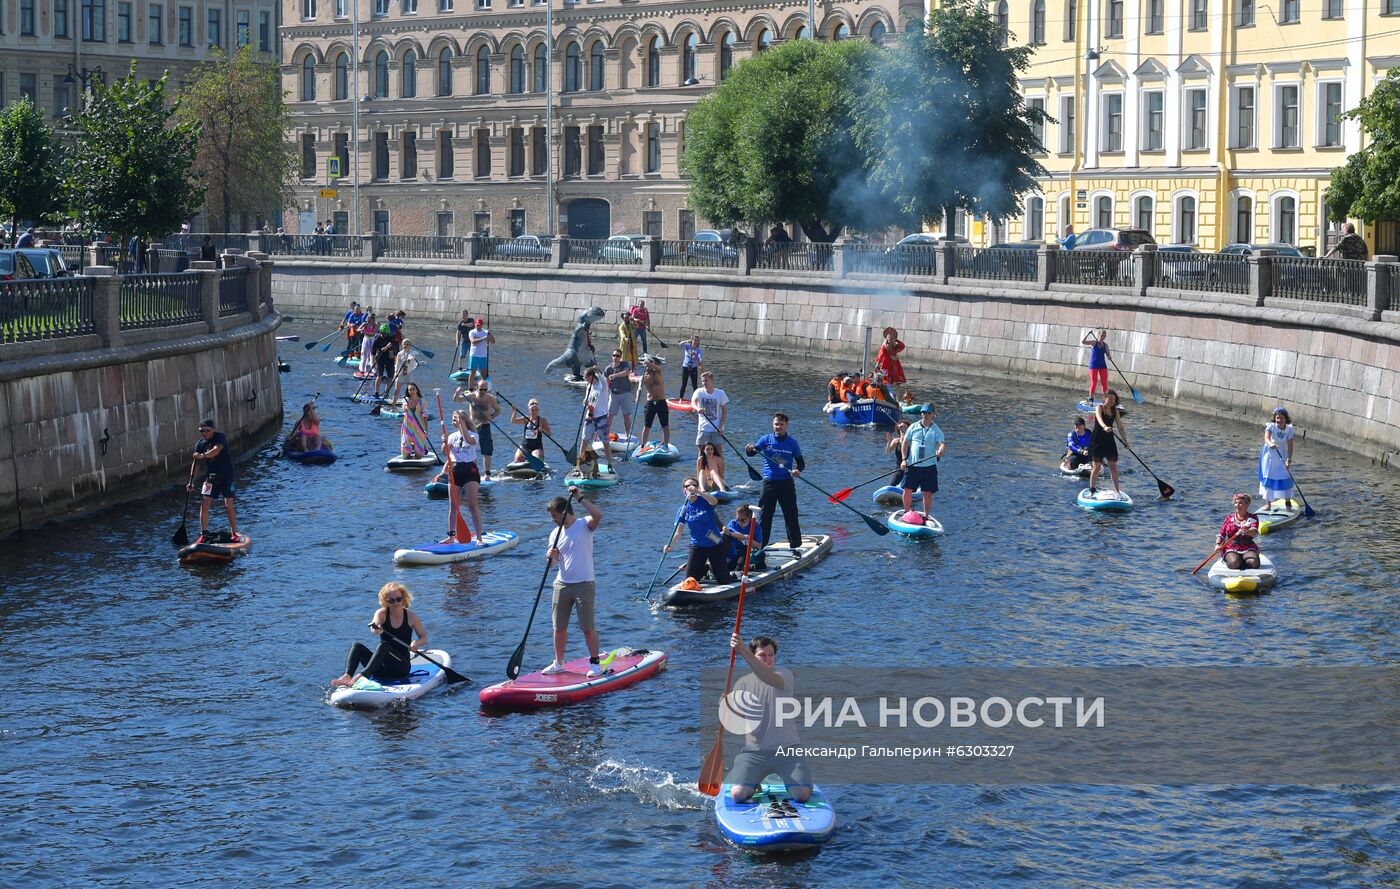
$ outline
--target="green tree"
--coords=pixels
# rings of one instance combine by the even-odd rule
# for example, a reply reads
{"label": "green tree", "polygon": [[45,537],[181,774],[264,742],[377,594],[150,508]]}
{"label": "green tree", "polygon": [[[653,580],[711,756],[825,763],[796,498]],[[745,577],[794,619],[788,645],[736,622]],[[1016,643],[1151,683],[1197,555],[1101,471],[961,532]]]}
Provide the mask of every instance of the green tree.
{"label": "green tree", "polygon": [[126,78],[107,84],[97,84],[76,121],[77,133],[63,176],[63,188],[70,209],[88,229],[100,229],[117,236],[124,257],[129,237],[157,238],[174,230],[200,207],[205,190],[191,175],[199,134],[198,121],[174,121],[175,109],[166,103],[165,76],[153,84],[136,76],[134,61]]}
{"label": "green tree", "polygon": [[1349,156],[1343,165],[1333,170],[1325,195],[1330,219],[1340,221],[1353,217],[1369,221],[1386,218],[1400,218],[1400,69],[1394,69],[1354,108],[1343,113],[1342,119],[1358,120],[1369,141],[1365,147]]}
{"label": "green tree", "polygon": [[231,230],[235,214],[267,214],[292,202],[292,187],[297,177],[296,160],[284,138],[291,125],[277,64],[263,60],[249,45],[232,56],[216,53],[211,60],[199,66],[181,90],[177,118],[183,122],[200,124],[200,135],[194,169],[207,187],[206,208],[211,221],[222,220],[221,232]]}
{"label": "green tree", "polygon": [[22,95],[18,100],[0,109],[0,215],[9,219],[16,233],[21,219],[41,220],[60,207],[58,150],[52,129],[45,123],[42,110],[33,105],[27,96]]}
{"label": "green tree", "polygon": [[929,15],[928,30],[906,33],[882,58],[882,63],[861,96],[857,138],[872,163],[869,178],[872,191],[897,219],[891,220],[912,228],[928,220],[951,219],[958,208],[999,221],[1018,214],[1019,196],[1036,187],[1036,178],[1046,172],[1033,155],[1041,149],[1033,128],[1048,119],[1044,112],[1026,106],[1019,91],[1018,75],[1027,71],[1032,50],[1027,46],[1003,47],[1001,30],[984,5],[970,0],[945,0]]}
{"label": "green tree", "polygon": [[865,226],[866,203],[849,197],[862,192],[866,162],[852,138],[858,82],[870,74],[879,51],[865,41],[819,42],[804,40],[783,44],[737,66],[712,94],[698,103],[687,118],[684,169],[690,180],[691,205],[718,225],[796,220],[810,240],[831,242],[845,226]]}

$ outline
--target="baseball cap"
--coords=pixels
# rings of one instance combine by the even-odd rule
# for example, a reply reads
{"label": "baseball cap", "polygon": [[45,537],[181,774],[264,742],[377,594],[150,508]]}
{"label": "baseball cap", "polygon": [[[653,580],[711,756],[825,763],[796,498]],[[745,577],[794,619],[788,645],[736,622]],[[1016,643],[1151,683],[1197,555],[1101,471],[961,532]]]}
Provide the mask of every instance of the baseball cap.
{"label": "baseball cap", "polygon": [[933,407],[930,403],[925,403],[920,406],[920,413],[933,413]]}

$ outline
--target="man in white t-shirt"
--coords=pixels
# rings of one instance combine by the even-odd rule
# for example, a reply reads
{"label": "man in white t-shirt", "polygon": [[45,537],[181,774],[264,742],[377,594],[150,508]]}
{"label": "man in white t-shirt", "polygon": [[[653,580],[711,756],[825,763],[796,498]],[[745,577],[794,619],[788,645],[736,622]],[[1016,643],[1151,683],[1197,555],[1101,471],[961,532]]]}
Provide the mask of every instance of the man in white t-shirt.
{"label": "man in white t-shirt", "polygon": [[554,497],[547,505],[548,514],[557,525],[549,537],[548,560],[559,568],[553,583],[552,613],[554,661],[541,672],[550,674],[566,672],[564,655],[568,637],[569,613],[577,607],[578,622],[590,654],[588,676],[602,675],[607,660],[600,661],[599,636],[594,625],[595,583],[593,536],[602,518],[601,511],[576,489],[570,494],[588,515],[582,521],[572,510],[570,500],[562,496]]}
{"label": "man in white t-shirt", "polygon": [[468,368],[469,374],[467,387],[469,391],[478,374],[483,381],[489,376],[488,346],[495,343],[494,337],[486,327],[483,318],[476,318],[473,329],[467,334],[468,348]]}
{"label": "man in white t-shirt", "polygon": [[[610,424],[611,391],[609,381],[596,364],[585,369],[584,378],[587,384],[585,391],[589,408],[585,413],[583,436],[583,447],[588,447],[595,440],[602,441],[606,449]],[[608,453],[605,449],[602,460],[606,461]]]}
{"label": "man in white t-shirt", "polygon": [[728,398],[724,390],[715,387],[713,373],[706,372],[701,375],[702,387],[694,392],[691,400],[698,422],[696,442],[697,451],[702,453],[705,443],[714,443],[717,448],[722,448],[723,442],[722,435],[727,417]]}

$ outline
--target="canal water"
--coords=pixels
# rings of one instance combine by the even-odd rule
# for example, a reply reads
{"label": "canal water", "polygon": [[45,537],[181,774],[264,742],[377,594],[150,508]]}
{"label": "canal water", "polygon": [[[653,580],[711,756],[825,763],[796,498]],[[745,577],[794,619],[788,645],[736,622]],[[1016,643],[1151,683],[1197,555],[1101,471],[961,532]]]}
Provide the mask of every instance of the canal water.
{"label": "canal water", "polygon": [[[558,480],[502,483],[482,499],[488,527],[520,533],[519,548],[482,562],[413,570],[393,568],[393,549],[442,536],[447,506],[423,497],[424,476],[385,473],[398,425],[347,399],[357,383],[310,342],[328,327],[293,322],[279,332],[303,337],[280,348],[293,369],[282,377],[288,424],[318,391],[323,428],[341,457],[331,468],[293,465],[271,444],[239,464],[239,526],[253,537],[251,554],[218,571],[180,568],[170,544],[184,497],[178,490],[13,538],[0,545],[0,649],[11,682],[3,693],[0,778],[9,823],[0,851],[6,885],[429,885],[630,886],[1339,885],[1397,880],[1396,788],[1215,786],[831,786],[841,828],[821,854],[796,860],[756,861],[724,845],[694,784],[701,752],[699,670],[724,667],[734,604],[676,613],[653,608],[641,599],[674,516],[686,467],[620,466],[625,483],[597,496],[606,515],[596,543],[602,643],[664,649],[671,669],[635,688],[562,710],[492,717],[478,711],[476,690],[501,678],[541,578],[546,498],[564,491]],[[804,530],[835,535],[834,552],[810,572],[754,594],[745,608],[744,630],[781,639],[781,661],[801,676],[803,666],[1395,665],[1400,480],[1358,457],[1305,440],[1298,444],[1296,474],[1319,515],[1266,541],[1283,577],[1272,595],[1230,600],[1185,573],[1207,555],[1234,490],[1253,491],[1263,416],[1219,421],[1157,402],[1131,407],[1130,440],[1158,475],[1183,493],[1164,503],[1140,466],[1124,482],[1141,506],[1130,515],[1094,516],[1075,507],[1076,482],[1060,478],[1055,466],[1078,392],[920,371],[911,388],[934,401],[949,444],[934,510],[949,533],[932,545],[873,535],[858,518],[799,486]],[[831,367],[755,354],[708,352],[706,361],[730,396],[730,437],[763,433],[773,409],[789,411],[813,481],[831,491],[874,475],[885,464],[883,432],[832,428],[820,408]],[[374,591],[389,578],[407,583],[432,638],[474,682],[387,712],[344,712],[326,705],[327,685],[375,608]],[[580,394],[542,373],[567,336],[496,330],[494,381],[515,402],[538,395],[561,440],[569,440]],[[452,332],[411,331],[436,356],[419,377],[447,382]],[[529,670],[549,661],[547,603],[526,651]],[[679,417],[675,438],[689,454],[694,421]],[[674,394],[680,359],[673,342],[666,377]],[[878,515],[864,487],[849,502]],[[731,457],[730,482],[745,478]]]}

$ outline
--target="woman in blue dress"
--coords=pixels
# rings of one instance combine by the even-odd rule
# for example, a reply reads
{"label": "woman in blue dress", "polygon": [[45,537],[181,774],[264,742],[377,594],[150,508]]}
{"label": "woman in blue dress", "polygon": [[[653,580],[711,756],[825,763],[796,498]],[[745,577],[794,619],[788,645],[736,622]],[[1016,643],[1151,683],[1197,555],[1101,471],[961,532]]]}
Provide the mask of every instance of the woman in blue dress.
{"label": "woman in blue dress", "polygon": [[1295,431],[1289,412],[1285,407],[1279,406],[1274,409],[1272,420],[1264,429],[1264,442],[1261,449],[1259,469],[1260,495],[1266,504],[1278,500],[1290,500],[1294,498],[1294,484],[1291,469]]}

